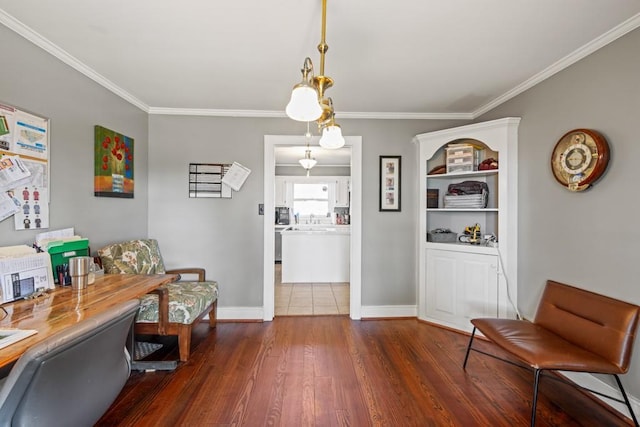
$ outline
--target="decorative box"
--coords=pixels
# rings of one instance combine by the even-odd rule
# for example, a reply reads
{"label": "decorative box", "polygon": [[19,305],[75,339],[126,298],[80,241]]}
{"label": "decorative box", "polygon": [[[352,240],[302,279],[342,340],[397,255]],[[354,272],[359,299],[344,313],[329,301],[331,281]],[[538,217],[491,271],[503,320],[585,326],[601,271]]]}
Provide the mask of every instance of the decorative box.
{"label": "decorative box", "polygon": [[437,189],[427,189],[426,202],[426,207],[429,208],[438,208],[439,206],[439,190]]}

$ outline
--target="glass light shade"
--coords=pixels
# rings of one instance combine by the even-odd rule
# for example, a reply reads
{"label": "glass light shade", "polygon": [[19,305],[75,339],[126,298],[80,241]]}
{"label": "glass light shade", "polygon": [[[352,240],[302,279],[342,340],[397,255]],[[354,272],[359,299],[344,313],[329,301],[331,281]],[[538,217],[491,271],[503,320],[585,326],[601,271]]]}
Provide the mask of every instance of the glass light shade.
{"label": "glass light shade", "polygon": [[335,149],[343,147],[345,144],[345,140],[342,134],[341,129],[339,125],[334,124],[324,128],[323,130],[321,139],[319,141],[319,145],[324,148],[329,149]]}
{"label": "glass light shade", "polygon": [[322,108],[318,101],[318,93],[313,87],[305,83],[302,83],[295,86],[292,92],[290,100],[286,108],[286,112],[287,116],[294,120],[307,122],[317,120],[322,114]]}
{"label": "glass light shade", "polygon": [[300,159],[299,162],[303,168],[308,170],[312,168],[316,165],[317,161],[315,159],[307,158],[303,158],[305,159]]}

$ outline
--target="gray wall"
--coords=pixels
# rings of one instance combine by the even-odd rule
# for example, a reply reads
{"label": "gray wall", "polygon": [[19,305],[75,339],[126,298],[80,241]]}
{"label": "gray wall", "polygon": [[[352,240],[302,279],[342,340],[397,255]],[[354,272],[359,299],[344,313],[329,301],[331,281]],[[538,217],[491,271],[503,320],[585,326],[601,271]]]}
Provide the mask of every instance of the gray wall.
{"label": "gray wall", "polygon": [[[173,116],[150,116],[150,136],[152,148],[149,158],[149,234],[159,240],[169,266],[196,264],[205,267],[210,277],[219,281],[221,286],[220,307],[262,307],[263,218],[258,215],[258,204],[263,202],[263,158],[265,134],[304,135],[303,125],[287,119],[257,119]],[[417,204],[416,147],[409,143],[415,134],[455,125],[454,121],[340,120],[345,135],[361,135],[363,139],[362,305],[416,305],[416,215]],[[237,161],[253,171],[241,190],[233,193],[233,199],[189,199],[187,192],[187,168],[189,162],[229,162]],[[379,155],[403,155],[402,174],[402,209],[400,213],[378,212],[378,173]]]}
{"label": "gray wall", "polygon": [[[640,156],[639,122],[640,118],[640,29],[631,33],[594,53],[567,69],[481,117],[479,121],[507,116],[522,116],[519,132],[519,254],[518,301],[524,315],[532,316],[546,280],[553,279],[640,305],[640,287],[638,276],[640,230],[637,226],[640,203],[638,186],[638,160]],[[607,172],[592,188],[582,193],[573,193],[560,186],[555,180],[550,169],[550,155],[557,141],[568,131],[577,128],[596,129],[608,139],[612,154]],[[632,395],[640,396],[640,340],[636,341],[631,371],[624,379]]]}
{"label": "gray wall", "polygon": [[[147,114],[98,85],[0,24],[0,36],[4,58],[0,73],[0,101],[50,119],[50,230],[75,226],[76,232],[89,239],[93,251],[109,241],[147,235],[147,179],[148,123]],[[93,196],[93,154],[94,127],[98,124],[120,132],[135,139],[135,199],[97,198]],[[13,217],[0,222],[0,246],[20,244],[32,244],[37,230],[14,231]]]}

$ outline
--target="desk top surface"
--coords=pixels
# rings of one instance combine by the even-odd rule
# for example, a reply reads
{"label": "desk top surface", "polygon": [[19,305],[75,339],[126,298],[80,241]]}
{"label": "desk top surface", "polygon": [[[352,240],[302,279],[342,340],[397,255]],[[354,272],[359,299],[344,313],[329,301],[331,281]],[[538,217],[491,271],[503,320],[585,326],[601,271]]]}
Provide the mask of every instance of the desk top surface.
{"label": "desk top surface", "polygon": [[[3,307],[7,314],[0,322],[0,328],[13,328],[38,330],[36,334],[10,345],[0,350],[0,368],[18,359],[29,347],[62,330],[67,327],[105,311],[122,302],[140,297],[162,285],[176,280],[177,275],[127,275],[115,274],[111,275],[97,276],[95,283],[82,290],[76,290],[69,287],[58,287],[43,296],[28,300],[22,300],[7,304]],[[0,312],[0,318],[5,313]]]}

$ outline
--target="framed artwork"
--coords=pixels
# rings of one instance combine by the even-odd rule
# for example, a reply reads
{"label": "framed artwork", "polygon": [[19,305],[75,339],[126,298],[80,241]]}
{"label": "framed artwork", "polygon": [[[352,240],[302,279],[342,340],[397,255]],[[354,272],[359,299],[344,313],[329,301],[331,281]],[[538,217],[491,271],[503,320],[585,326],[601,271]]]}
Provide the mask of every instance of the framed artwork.
{"label": "framed artwork", "polygon": [[96,125],[95,130],[94,153],[94,196],[101,197],[134,198],[134,139],[109,129]]}
{"label": "framed artwork", "polygon": [[380,178],[379,211],[393,211],[397,212],[401,211],[401,156],[380,156],[379,174]]}

